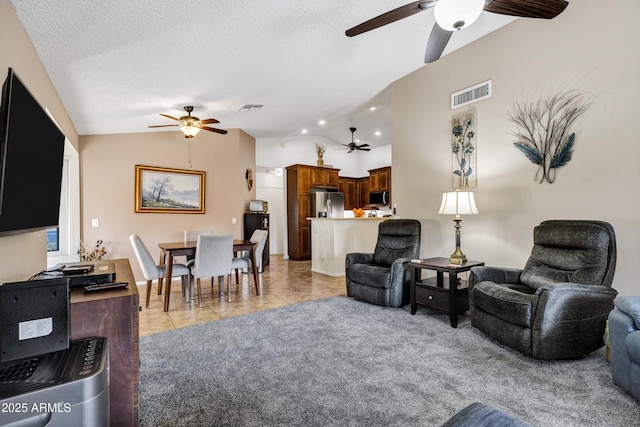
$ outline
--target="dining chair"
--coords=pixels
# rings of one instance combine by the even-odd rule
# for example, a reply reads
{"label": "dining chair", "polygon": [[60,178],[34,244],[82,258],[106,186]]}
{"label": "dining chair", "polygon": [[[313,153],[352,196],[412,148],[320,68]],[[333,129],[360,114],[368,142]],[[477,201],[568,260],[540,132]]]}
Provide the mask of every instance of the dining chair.
{"label": "dining chair", "polygon": [[[166,271],[166,265],[157,265],[154,261],[148,249],[140,237],[136,234],[131,234],[129,239],[143,274],[147,282],[146,299],[146,308],[149,308],[150,297],[153,280],[164,278]],[[172,267],[172,277],[181,277],[181,281],[183,293],[189,284],[189,280],[190,270],[183,264],[175,263]],[[170,293],[170,283],[167,283],[165,292]]]}
{"label": "dining chair", "polygon": [[212,230],[208,230],[203,229],[199,230],[193,230],[185,229],[184,232],[184,243],[197,241],[198,236],[201,235],[212,235],[214,234]]}
{"label": "dining chair", "polygon": [[[262,265],[262,256],[267,240],[268,230],[256,229],[249,240],[257,244],[254,250],[254,255],[256,262],[257,272],[262,273],[263,270]],[[247,273],[250,273],[252,267],[250,253],[249,251],[243,251],[242,255],[233,259],[233,268],[235,271],[236,284],[239,285],[239,269],[246,270]],[[256,282],[256,290],[260,284]]]}
{"label": "dining chair", "polygon": [[233,234],[221,235],[205,235],[201,234],[197,238],[196,250],[193,264],[191,267],[191,274],[195,278],[197,283],[198,301],[200,308],[202,305],[201,278],[206,277],[222,277],[227,276],[227,291],[229,303],[231,302],[230,293],[230,277],[232,269],[233,247]]}

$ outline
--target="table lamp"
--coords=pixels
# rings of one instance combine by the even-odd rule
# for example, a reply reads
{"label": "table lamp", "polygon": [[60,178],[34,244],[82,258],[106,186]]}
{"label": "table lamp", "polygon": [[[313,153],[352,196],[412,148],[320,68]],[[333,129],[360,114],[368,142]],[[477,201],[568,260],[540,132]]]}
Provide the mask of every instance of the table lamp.
{"label": "table lamp", "polygon": [[442,202],[438,214],[455,215],[454,219],[455,225],[456,247],[455,252],[451,255],[450,260],[451,264],[461,265],[467,262],[466,256],[462,252],[460,246],[460,231],[461,227],[460,223],[462,220],[461,215],[474,214],[479,214],[475,202],[473,192],[457,191],[443,193]]}

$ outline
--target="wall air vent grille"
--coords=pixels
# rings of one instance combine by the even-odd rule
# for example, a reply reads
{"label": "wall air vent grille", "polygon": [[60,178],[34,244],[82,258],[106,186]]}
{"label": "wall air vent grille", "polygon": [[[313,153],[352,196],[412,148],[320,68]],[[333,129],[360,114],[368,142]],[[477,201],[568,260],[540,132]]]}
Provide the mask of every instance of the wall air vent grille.
{"label": "wall air vent grille", "polygon": [[451,109],[453,109],[487,98],[491,97],[492,89],[491,80],[484,82],[451,94]]}
{"label": "wall air vent grille", "polygon": [[256,112],[260,110],[263,106],[264,105],[254,104],[246,104],[239,109],[240,112]]}

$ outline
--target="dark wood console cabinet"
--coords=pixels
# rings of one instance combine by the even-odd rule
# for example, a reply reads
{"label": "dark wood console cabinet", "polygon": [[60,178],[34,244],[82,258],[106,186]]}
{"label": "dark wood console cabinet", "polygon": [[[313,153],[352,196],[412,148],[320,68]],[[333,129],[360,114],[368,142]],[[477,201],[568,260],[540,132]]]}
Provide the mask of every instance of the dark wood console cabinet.
{"label": "dark wood console cabinet", "polygon": [[110,426],[137,426],[139,421],[139,296],[134,277],[128,259],[109,260],[95,261],[96,264],[114,263],[116,268],[116,281],[128,281],[129,285],[126,289],[110,290],[92,293],[84,293],[83,287],[71,289],[71,339],[74,340],[95,336],[107,337],[109,352],[109,376]]}

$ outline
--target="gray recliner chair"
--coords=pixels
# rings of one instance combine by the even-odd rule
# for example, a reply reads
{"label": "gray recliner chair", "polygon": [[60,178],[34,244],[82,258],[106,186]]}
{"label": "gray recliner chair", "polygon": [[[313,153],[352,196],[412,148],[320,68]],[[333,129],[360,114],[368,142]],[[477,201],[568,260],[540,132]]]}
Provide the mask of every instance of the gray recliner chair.
{"label": "gray recliner chair", "polygon": [[400,219],[398,220],[385,220],[380,223],[378,237],[374,253],[350,253],[346,255],[345,264],[347,295],[356,299],[374,304],[385,306],[398,307],[407,303],[409,298],[409,273],[405,266],[410,259],[420,257],[421,224],[418,220]]}
{"label": "gray recliner chair", "polygon": [[617,292],[611,288],[616,264],[616,241],[614,231],[610,224],[600,221],[551,220],[543,222],[534,229],[534,245],[530,256],[523,270],[491,267],[472,267],[469,284],[470,312],[471,325],[500,342],[536,359],[569,359],[581,357],[603,346],[603,336],[607,319]]}
{"label": "gray recliner chair", "polygon": [[625,296],[614,299],[615,308],[609,315],[609,335],[611,352],[610,357],[610,366],[613,382],[640,401],[640,296]]}

